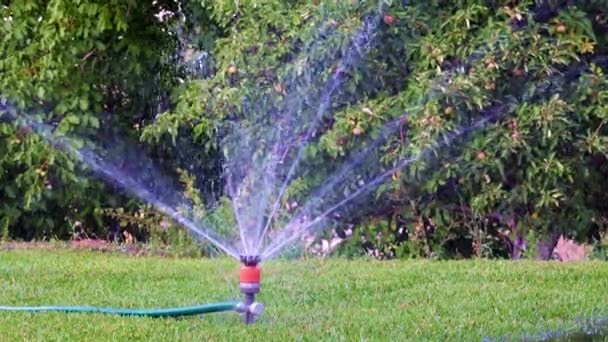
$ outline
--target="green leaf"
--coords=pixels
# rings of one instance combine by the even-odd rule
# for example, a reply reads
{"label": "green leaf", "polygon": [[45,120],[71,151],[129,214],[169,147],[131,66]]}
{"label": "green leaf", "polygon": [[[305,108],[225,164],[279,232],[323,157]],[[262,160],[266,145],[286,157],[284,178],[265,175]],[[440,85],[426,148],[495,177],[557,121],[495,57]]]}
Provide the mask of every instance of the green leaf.
{"label": "green leaf", "polygon": [[88,116],[89,123],[91,127],[96,129],[100,127],[100,122],[98,118],[93,116]]}
{"label": "green leaf", "polygon": [[77,116],[73,114],[71,114],[67,116],[63,119],[66,121],[70,124],[72,125],[76,125],[80,124],[80,118]]}
{"label": "green leaf", "polygon": [[81,98],[79,101],[79,106],[81,110],[86,111],[89,107],[89,102],[87,98]]}

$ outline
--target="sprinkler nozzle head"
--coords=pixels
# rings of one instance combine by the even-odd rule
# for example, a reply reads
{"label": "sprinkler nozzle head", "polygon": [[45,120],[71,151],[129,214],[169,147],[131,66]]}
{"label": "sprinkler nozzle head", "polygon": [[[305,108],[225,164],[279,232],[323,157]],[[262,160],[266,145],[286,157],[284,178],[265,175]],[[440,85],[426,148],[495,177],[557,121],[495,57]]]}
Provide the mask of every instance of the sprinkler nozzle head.
{"label": "sprinkler nozzle head", "polygon": [[240,258],[241,263],[246,266],[257,266],[261,261],[261,257],[258,255],[241,255]]}

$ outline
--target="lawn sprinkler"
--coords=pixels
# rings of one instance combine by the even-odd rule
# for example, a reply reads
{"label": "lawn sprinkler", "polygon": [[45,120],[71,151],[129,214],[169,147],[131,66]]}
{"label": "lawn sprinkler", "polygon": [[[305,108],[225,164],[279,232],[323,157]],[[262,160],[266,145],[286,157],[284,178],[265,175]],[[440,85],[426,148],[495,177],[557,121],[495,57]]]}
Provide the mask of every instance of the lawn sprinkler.
{"label": "lawn sprinkler", "polygon": [[260,290],[261,271],[258,265],[261,260],[260,256],[242,256],[240,258],[242,265],[240,272],[240,289],[244,296],[244,301],[238,304],[236,308],[236,311],[242,314],[244,324],[251,324],[255,322],[256,318],[262,314],[264,309],[263,305],[261,303],[255,302],[255,296]]}
{"label": "lawn sprinkler", "polygon": [[28,312],[32,313],[47,312],[81,313],[110,314],[125,316],[158,317],[180,317],[213,313],[218,312],[236,311],[242,315],[244,324],[252,324],[263,312],[264,308],[262,304],[255,301],[255,296],[260,290],[261,269],[257,266],[261,261],[261,256],[241,256],[240,285],[241,292],[244,294],[244,301],[239,303],[233,301],[213,303],[185,307],[153,309],[130,309],[104,307],[82,306],[35,306],[31,307],[27,306],[0,306],[0,312]]}

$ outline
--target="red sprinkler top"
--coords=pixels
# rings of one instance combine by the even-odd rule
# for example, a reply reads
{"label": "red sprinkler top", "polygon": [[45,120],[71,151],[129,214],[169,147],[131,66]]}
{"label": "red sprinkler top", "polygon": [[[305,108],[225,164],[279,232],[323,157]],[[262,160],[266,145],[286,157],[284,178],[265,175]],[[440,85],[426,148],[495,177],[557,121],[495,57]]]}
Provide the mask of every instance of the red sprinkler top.
{"label": "red sprinkler top", "polygon": [[261,278],[261,271],[258,267],[254,266],[242,266],[241,270],[240,271],[240,282],[243,283],[259,283]]}

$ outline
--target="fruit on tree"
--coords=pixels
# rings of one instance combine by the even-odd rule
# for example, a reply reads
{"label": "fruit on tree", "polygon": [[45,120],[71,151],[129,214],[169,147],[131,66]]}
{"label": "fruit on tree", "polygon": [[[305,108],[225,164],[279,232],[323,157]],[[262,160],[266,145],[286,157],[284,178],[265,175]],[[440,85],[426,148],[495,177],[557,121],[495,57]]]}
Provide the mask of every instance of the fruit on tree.
{"label": "fruit on tree", "polygon": [[395,21],[396,20],[395,17],[389,14],[385,14],[383,17],[383,19],[384,23],[388,25],[392,25]]}
{"label": "fruit on tree", "polygon": [[452,106],[447,106],[444,110],[444,114],[448,116],[452,115],[454,112],[454,107]]}

